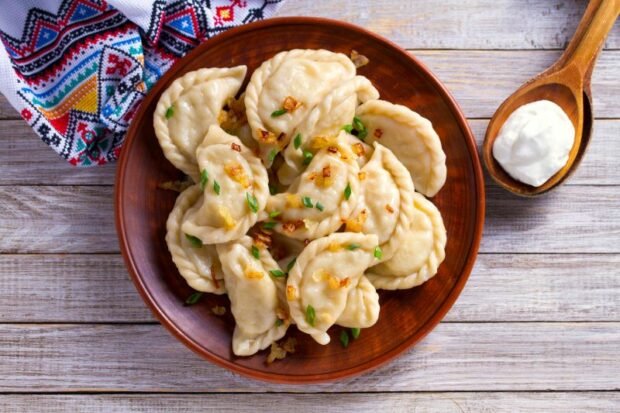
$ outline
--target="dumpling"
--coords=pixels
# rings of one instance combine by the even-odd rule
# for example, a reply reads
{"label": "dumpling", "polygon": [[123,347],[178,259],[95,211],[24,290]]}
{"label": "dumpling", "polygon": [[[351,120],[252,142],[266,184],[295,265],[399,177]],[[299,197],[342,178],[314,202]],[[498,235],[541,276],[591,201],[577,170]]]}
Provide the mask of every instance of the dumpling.
{"label": "dumpling", "polygon": [[370,161],[363,167],[358,175],[360,179],[360,191],[361,197],[354,212],[346,222],[345,231],[369,233],[377,235],[382,252],[382,260],[386,260],[392,257],[397,249],[403,242],[406,233],[414,216],[414,206],[413,202],[414,186],[409,172],[389,149],[375,141],[374,145],[375,149]]}
{"label": "dumpling", "polygon": [[381,100],[371,100],[361,105],[356,112],[368,132],[366,142],[371,143],[378,140],[385,146],[397,153],[399,158],[411,174],[416,190],[429,197],[434,196],[444,184],[447,178],[446,157],[443,151],[440,140],[430,121],[404,106]]}
{"label": "dumpling", "polygon": [[433,203],[424,198],[421,194],[413,193],[415,212],[409,229],[405,235],[400,247],[396,251],[392,258],[369,269],[367,277],[376,288],[393,290],[398,289],[408,289],[422,284],[436,274],[439,266],[445,257],[446,231],[441,215]]}
{"label": "dumpling", "polygon": [[[298,257],[290,272],[287,280],[286,293],[290,314],[299,330],[311,335],[319,344],[327,344],[330,340],[327,330],[338,321],[344,312],[352,289],[358,288],[363,272],[376,260],[377,236],[344,232],[333,234],[310,242]],[[346,314],[343,320],[352,324],[368,319],[367,315],[362,315],[356,318],[356,314]],[[368,287],[362,284],[362,288]]]}
{"label": "dumpling", "polygon": [[376,323],[378,319],[380,310],[379,300],[379,296],[375,288],[366,276],[362,276],[356,288],[350,290],[348,294],[344,310],[339,317],[336,324],[344,327],[353,328],[366,328],[370,327]]}
{"label": "dumpling", "polygon": [[193,178],[196,183],[199,179],[199,171],[196,159],[196,148],[202,141],[210,126],[219,124],[220,113],[228,100],[238,92],[246,75],[247,66],[238,66],[231,68],[206,68],[190,72],[175,80],[161,96],[154,113],[154,129],[165,156],[174,166]]}
{"label": "dumpling", "polygon": [[205,244],[217,244],[241,238],[258,219],[258,213],[264,209],[269,195],[267,171],[261,162],[237,137],[228,134],[216,125],[212,125],[209,129],[206,137],[196,151],[204,194],[188,211],[182,226],[183,232],[198,238]]}
{"label": "dumpling", "polygon": [[342,220],[348,218],[356,206],[359,195],[358,165],[353,159],[353,154],[344,147],[333,146],[320,151],[313,157],[305,172],[291,185],[288,192],[277,194],[270,197],[267,203],[266,211],[271,214],[279,214],[273,230],[290,237],[301,240],[318,238],[329,234],[339,229],[342,225]]}
{"label": "dumpling", "polygon": [[[303,151],[307,150],[314,152],[309,144],[314,136],[328,137],[337,135],[344,125],[350,124],[355,115],[355,111],[360,102],[364,102],[373,99],[378,99],[379,93],[368,79],[362,76],[357,76],[347,81],[329,93],[316,107],[312,109],[306,117],[295,129],[292,133],[293,140],[286,148],[283,153],[285,162],[278,171],[278,177],[281,183],[288,185],[300,174],[304,167],[303,162]],[[359,140],[349,135],[357,142],[352,142],[361,146],[365,145]]]}
{"label": "dumpling", "polygon": [[193,289],[198,291],[222,294],[226,292],[221,266],[214,245],[202,245],[200,241],[185,234],[181,229],[182,223],[186,216],[189,208],[196,203],[202,195],[202,191],[199,185],[195,185],[188,188],[179,195],[166,223],[167,231],[165,239],[173,260],[181,275]]}
{"label": "dumpling", "polygon": [[296,49],[279,53],[265,62],[253,73],[246,90],[245,101],[247,116],[254,137],[259,143],[261,157],[266,165],[270,166],[274,155],[287,145],[292,138],[292,131],[328,93],[347,80],[355,77],[356,67],[346,55],[325,50],[311,50]]}
{"label": "dumpling", "polygon": [[[234,354],[238,356],[249,356],[267,347],[284,336],[290,323],[285,297],[285,281],[284,274],[266,249],[254,246],[251,237],[245,236],[239,240],[224,244],[218,244],[216,248],[221,261],[228,294],[231,304],[231,311],[234,317],[236,324],[233,335],[232,346]],[[257,259],[252,251],[253,247],[257,249]]]}

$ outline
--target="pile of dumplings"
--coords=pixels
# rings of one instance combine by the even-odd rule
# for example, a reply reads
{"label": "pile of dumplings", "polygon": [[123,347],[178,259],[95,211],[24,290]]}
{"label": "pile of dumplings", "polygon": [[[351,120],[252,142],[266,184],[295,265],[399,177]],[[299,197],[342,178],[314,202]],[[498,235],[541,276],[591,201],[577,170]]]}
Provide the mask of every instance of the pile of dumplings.
{"label": "pile of dumplings", "polygon": [[278,53],[254,71],[244,93],[238,96],[247,72],[246,66],[199,69],[176,79],[161,96],[154,115],[154,129],[166,158],[194,181],[178,197],[167,222],[166,243],[181,276],[197,291],[228,295],[236,324],[231,341],[234,355],[250,356],[281,339],[292,324],[323,346],[331,341],[327,330],[334,325],[357,329],[369,328],[377,322],[380,311],[378,289],[408,289],[423,283],[435,274],[445,255],[446,231],[439,210],[425,197],[433,197],[446,182],[446,163],[440,140],[429,121],[406,107],[378,99],[380,94],[366,77],[358,75],[356,66],[348,56],[324,50],[296,50]]}

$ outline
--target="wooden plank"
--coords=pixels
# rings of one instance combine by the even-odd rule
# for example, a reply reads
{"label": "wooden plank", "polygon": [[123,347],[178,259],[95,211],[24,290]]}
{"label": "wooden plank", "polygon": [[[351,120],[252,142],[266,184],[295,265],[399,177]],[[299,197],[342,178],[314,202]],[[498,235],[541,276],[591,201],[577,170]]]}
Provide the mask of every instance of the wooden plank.
{"label": "wooden plank", "polygon": [[[525,254],[521,255],[503,254],[481,254],[464,290],[444,321],[453,322],[556,321],[620,321],[620,278],[618,274],[620,255],[598,254]],[[136,292],[119,255],[0,255],[0,323],[107,323],[156,322]]]}
{"label": "wooden plank", "polygon": [[[518,198],[495,186],[487,187],[487,217],[481,251],[499,253],[620,253],[620,244],[614,242],[620,233],[620,210],[616,207],[620,194],[620,186],[565,186],[541,198],[531,199]],[[112,187],[48,186],[31,187],[15,186],[0,186],[0,226],[3,230],[3,235],[0,239],[0,253],[110,253],[119,251],[114,227]]]}
{"label": "wooden plank", "polygon": [[[559,49],[564,47],[574,32],[585,8],[586,2],[560,0],[524,3],[510,0],[481,0],[474,2],[463,2],[456,0],[413,2],[396,2],[387,0],[361,1],[342,0],[321,3],[319,8],[316,3],[304,1],[290,1],[285,3],[278,15],[283,16],[318,16],[347,21],[359,25],[389,38],[406,48],[491,49]],[[607,47],[620,48],[620,28],[617,24],[608,37]]]}
{"label": "wooden plank", "polygon": [[113,188],[109,187],[50,186],[25,187],[1,186],[0,191],[0,226],[2,233],[0,240],[0,252],[7,253],[42,252],[92,253],[107,252],[115,252],[119,250],[115,231],[113,215]]}
{"label": "wooden plank", "polygon": [[[417,51],[411,52],[428,66],[447,87],[461,106],[466,116],[473,118],[490,118],[500,104],[522,84],[552,64],[560,55],[560,51],[459,51]],[[617,75],[620,71],[620,51],[604,51],[600,56],[593,74],[592,82],[593,104],[595,117],[612,118],[620,118],[620,109],[617,98],[620,94],[620,83]]]}
{"label": "wooden plank", "polygon": [[124,266],[122,258],[119,254],[104,255],[0,255],[0,322],[154,322],[155,320],[135,289]]}
{"label": "wooden plank", "polygon": [[[560,51],[544,51],[522,50],[505,51],[429,50],[419,50],[411,52],[428,66],[447,87],[455,97],[468,117],[479,118],[489,118],[503,100],[524,82],[553,63],[560,55]],[[620,51],[607,50],[602,53],[593,74],[592,82],[594,101],[594,112],[596,117],[609,118],[620,118],[620,108],[617,103],[617,97],[620,93],[620,84],[617,80],[617,73],[620,73]],[[4,98],[0,98],[0,118],[16,118],[17,114],[8,104]]]}
{"label": "wooden plank", "polygon": [[0,122],[0,185],[39,185],[43,184],[56,185],[73,185],[88,184],[92,185],[113,184],[115,172],[115,164],[109,164],[102,166],[87,168],[80,168],[72,166],[59,156],[35,134],[33,130],[22,120],[5,120]]}
{"label": "wooden plank", "polygon": [[378,407],[384,412],[410,412],[423,413],[430,412],[461,413],[492,412],[499,413],[557,411],[592,413],[606,413],[620,410],[620,392],[591,392],[569,393],[564,392],[538,393],[503,393],[422,393],[396,394],[384,393],[362,394],[246,394],[173,395],[139,394],[115,395],[111,394],[95,395],[12,395],[0,396],[0,403],[8,411],[15,413],[29,413],[35,411],[45,411],[49,413],[58,413],[70,411],[74,413],[126,413],[130,412],[171,413],[183,413],[196,410],[198,406],[219,412],[251,413],[265,411],[276,413],[288,413],[293,405],[297,411],[305,412],[316,411],[318,405],[323,413],[335,412],[375,413]]}
{"label": "wooden plank", "polygon": [[602,253],[620,253],[620,244],[614,242],[620,235],[620,211],[617,206],[620,195],[620,186],[564,186],[542,197],[531,199],[518,197],[494,185],[487,188],[486,194],[487,198],[486,219],[480,250],[484,252],[505,253],[509,252],[520,253],[542,253],[549,252],[562,253],[579,252]]}
{"label": "wooden plank", "polygon": [[544,390],[571,391],[614,390],[618,388],[617,373],[620,369],[620,359],[616,356],[620,343],[620,323],[443,323],[420,344],[397,360],[374,372],[355,378],[329,384],[306,386],[276,385],[245,379],[201,359],[175,339],[160,325],[0,325],[0,391],[13,392],[124,391],[129,392],[255,392],[278,391],[312,392],[421,391],[540,391]]}
{"label": "wooden plank", "polygon": [[[114,184],[115,164],[92,168],[75,168],[66,163],[37,138],[35,134],[23,121],[0,121],[0,131],[7,131],[0,135],[0,185],[110,185]],[[577,173],[566,184],[620,185],[620,176],[616,173],[617,161],[620,157],[620,141],[615,138],[620,127],[620,120],[611,120],[599,119],[595,125],[593,141]],[[476,119],[469,121],[479,146],[482,144],[488,121]],[[37,167],[33,167],[33,163],[37,163]]]}

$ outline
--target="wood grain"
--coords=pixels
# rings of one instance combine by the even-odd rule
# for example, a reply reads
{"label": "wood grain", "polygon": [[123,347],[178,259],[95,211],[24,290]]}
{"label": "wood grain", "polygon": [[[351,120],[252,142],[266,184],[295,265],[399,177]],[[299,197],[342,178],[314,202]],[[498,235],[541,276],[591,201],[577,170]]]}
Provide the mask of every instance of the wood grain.
{"label": "wood grain", "polygon": [[[29,126],[22,121],[0,121],[0,130],[7,131],[0,135],[0,185],[112,185],[116,166],[111,164],[95,168],[76,168],[70,166],[39,140]],[[620,140],[615,139],[620,128],[620,120],[599,119],[595,124],[593,142],[579,168],[565,185],[620,185],[620,175],[616,173],[617,161],[620,157]],[[469,121],[479,146],[482,142],[488,121],[486,120],[474,119]],[[33,160],[37,161],[37,167],[33,168]]]}
{"label": "wood grain", "polygon": [[617,350],[620,345],[620,323],[442,323],[420,344],[397,360],[374,372],[359,377],[321,385],[279,385],[247,380],[203,360],[186,348],[159,325],[0,325],[0,392],[61,392],[74,391],[111,392],[117,391],[138,392],[256,392],[279,391],[311,392],[426,391],[528,391],[613,390],[618,388],[617,372],[620,368]]}
{"label": "wood grain", "polygon": [[42,142],[26,122],[19,120],[5,120],[0,122],[0,185],[90,185],[113,184],[116,165],[112,164],[89,168],[81,168],[73,167],[55,153],[49,146]]}
{"label": "wood grain", "polygon": [[[616,207],[620,194],[620,186],[566,186],[540,199],[528,200],[520,199],[495,186],[489,186],[487,190],[487,214],[481,252],[504,253],[620,253],[620,244],[609,241],[617,239],[620,233],[620,210]],[[3,235],[0,239],[0,253],[114,253],[119,251],[113,224],[112,187],[55,186],[24,187],[20,186],[0,186],[0,226],[3,230]]]}
{"label": "wood grain", "polygon": [[[481,254],[463,292],[444,320],[448,322],[573,321],[620,321],[620,278],[617,273],[620,263],[620,255],[596,254]],[[38,323],[47,322],[74,323],[133,323],[156,322],[135,290],[119,255],[46,255],[0,255],[0,323]]]}
{"label": "wood grain", "polygon": [[0,191],[0,226],[2,233],[0,240],[0,253],[46,252],[65,252],[69,253],[90,252],[118,252],[118,245],[113,220],[113,191],[111,187],[100,187],[60,186],[56,187],[36,186],[1,186]]}
{"label": "wood grain", "polygon": [[569,411],[575,413],[605,413],[620,410],[620,394],[609,392],[585,392],[577,393],[553,392],[549,393],[427,393],[397,394],[384,393],[362,394],[267,394],[151,395],[134,394],[120,395],[107,394],[99,395],[14,395],[0,396],[0,404],[12,413],[27,413],[44,410],[48,413],[60,413],[70,411],[74,413],[123,413],[138,412],[161,413],[183,413],[205,408],[209,411],[243,413],[267,411],[275,413],[286,413],[291,411],[291,406],[302,412],[316,411],[318,405],[324,413],[336,412],[375,413],[380,403],[382,413],[405,412],[426,413],[430,412],[455,413],[467,413],[490,412],[499,413],[557,411]]}
{"label": "wood grain", "polygon": [[[457,51],[414,51],[413,54],[421,59],[446,85],[464,111],[468,118],[490,118],[500,104],[522,84],[552,64],[560,55],[560,51],[467,51],[459,50]],[[620,118],[620,108],[617,103],[617,97],[620,93],[620,84],[617,80],[617,73],[620,73],[620,51],[602,51],[592,76],[593,111],[596,118]]]}
{"label": "wood grain", "polygon": [[[500,103],[524,82],[549,66],[560,56],[561,51],[543,51],[521,50],[502,51],[492,50],[475,51],[453,50],[417,50],[410,53],[421,59],[449,89],[467,116],[475,118],[490,118]],[[620,108],[617,103],[617,97],[620,93],[620,85],[616,74],[620,72],[620,51],[606,50],[602,52],[593,74],[592,84],[595,118],[620,118]],[[0,96],[0,118],[15,118],[19,115],[10,106],[2,96]]]}
{"label": "wood grain", "polygon": [[[406,48],[479,49],[560,49],[564,47],[574,32],[585,7],[585,2],[577,0],[559,0],[536,2],[528,2],[525,7],[522,2],[507,0],[480,0],[473,2],[463,2],[456,0],[413,2],[395,2],[388,0],[379,0],[363,2],[351,0],[323,2],[319,8],[313,2],[297,1],[286,2],[278,15],[318,16],[349,21],[386,36]],[[620,48],[620,27],[617,25],[607,41],[607,48]]]}

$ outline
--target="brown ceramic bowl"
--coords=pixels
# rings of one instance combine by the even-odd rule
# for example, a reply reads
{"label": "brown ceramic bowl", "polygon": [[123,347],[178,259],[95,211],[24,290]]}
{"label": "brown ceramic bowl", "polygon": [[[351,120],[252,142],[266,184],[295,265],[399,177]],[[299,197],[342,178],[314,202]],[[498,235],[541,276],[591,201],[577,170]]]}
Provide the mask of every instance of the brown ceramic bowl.
{"label": "brown ceramic bowl", "polygon": [[[131,276],[139,292],[161,322],[179,339],[198,354],[219,365],[252,378],[284,383],[306,383],[333,380],[359,374],[382,365],[410,348],[432,330],[450,309],[464,286],[475,260],[483,226],[485,200],[483,179],[474,139],[463,114],[451,96],[429,70],[407,52],[389,41],[360,27],[332,20],[313,18],[277,18],[232,29],[205,42],[172,67],[157,83],[143,102],[131,125],[118,167],[115,198],[116,219],[121,249]],[[370,63],[358,72],[369,78],[380,92],[383,99],[408,106],[431,120],[440,137],[447,156],[448,177],[445,186],[433,200],[441,211],[448,233],[446,257],[435,277],[420,287],[401,291],[382,291],[380,295],[381,311],[378,323],[371,328],[362,330],[362,335],[344,350],[338,340],[339,326],[330,330],[333,341],[323,347],[293,327],[288,331],[299,343],[297,353],[270,365],[265,364],[267,350],[250,357],[235,357],[230,349],[234,323],[229,310],[223,318],[213,315],[210,309],[215,305],[228,305],[227,298],[206,294],[199,304],[187,307],[182,304],[191,291],[175,267],[165,244],[165,222],[178,194],[157,188],[159,183],[180,178],[181,174],[165,159],[154,134],[152,116],[160,95],[173,80],[189,71],[205,67],[223,67],[246,64],[250,73],[262,62],[278,52],[295,48],[323,48],[348,54],[353,48],[370,59]]]}

